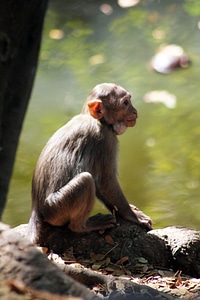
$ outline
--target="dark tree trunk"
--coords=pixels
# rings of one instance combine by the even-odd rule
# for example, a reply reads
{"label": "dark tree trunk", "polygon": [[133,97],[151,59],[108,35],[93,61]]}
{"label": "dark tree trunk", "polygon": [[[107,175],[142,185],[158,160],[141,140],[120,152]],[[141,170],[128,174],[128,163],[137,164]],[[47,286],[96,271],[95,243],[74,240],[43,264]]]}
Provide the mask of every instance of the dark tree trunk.
{"label": "dark tree trunk", "polygon": [[31,92],[36,71],[41,39],[41,35],[44,17],[48,0],[39,0],[29,1],[21,0],[17,1],[13,0],[0,0],[0,218],[4,208],[15,157],[18,141]]}
{"label": "dark tree trunk", "polygon": [[[0,257],[1,255],[0,266],[1,280],[16,280],[24,283],[27,287],[43,292],[47,291],[53,294],[79,296],[88,300],[97,298],[92,294],[86,288],[68,277],[52,263],[27,240],[21,238],[15,233],[8,229],[6,225],[0,223]],[[52,299],[53,295],[52,296],[48,299]]]}

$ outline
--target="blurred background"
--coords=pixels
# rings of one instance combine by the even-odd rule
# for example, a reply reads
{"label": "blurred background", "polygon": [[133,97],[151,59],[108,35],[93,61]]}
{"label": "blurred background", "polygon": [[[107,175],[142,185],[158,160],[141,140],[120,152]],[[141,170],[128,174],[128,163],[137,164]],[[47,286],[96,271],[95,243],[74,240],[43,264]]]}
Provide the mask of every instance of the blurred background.
{"label": "blurred background", "polygon": [[[132,100],[139,113],[139,117],[136,126],[128,129],[124,135],[119,137],[119,181],[129,202],[135,204],[153,219],[154,228],[160,228],[165,226],[178,225],[200,229],[200,94],[200,11],[199,0],[110,0],[106,2],[98,0],[51,0],[46,16],[37,77],[22,132],[6,207],[2,220],[12,226],[28,222],[31,209],[31,183],[33,171],[40,152],[51,135],[74,115],[79,113],[89,92],[96,84],[104,82],[113,82],[121,85],[132,93]],[[102,204],[97,202],[94,212],[106,212]],[[165,50],[166,45],[179,45]],[[152,61],[158,50],[161,55]],[[179,58],[183,56],[183,64]],[[152,68],[157,68],[158,73]]]}

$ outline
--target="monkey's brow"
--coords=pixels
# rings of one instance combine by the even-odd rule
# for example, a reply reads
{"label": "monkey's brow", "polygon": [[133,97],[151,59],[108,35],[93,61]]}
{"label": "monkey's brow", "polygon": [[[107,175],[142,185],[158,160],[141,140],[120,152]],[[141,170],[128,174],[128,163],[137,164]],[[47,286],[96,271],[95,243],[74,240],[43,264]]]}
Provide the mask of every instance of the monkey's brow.
{"label": "monkey's brow", "polygon": [[130,98],[131,94],[127,92],[122,92],[119,96],[119,98],[124,98],[128,96],[129,96]]}
{"label": "monkey's brow", "polygon": [[117,99],[121,98],[120,99],[128,95],[129,94],[125,91],[116,92],[115,90],[111,92],[110,95],[115,98]]}

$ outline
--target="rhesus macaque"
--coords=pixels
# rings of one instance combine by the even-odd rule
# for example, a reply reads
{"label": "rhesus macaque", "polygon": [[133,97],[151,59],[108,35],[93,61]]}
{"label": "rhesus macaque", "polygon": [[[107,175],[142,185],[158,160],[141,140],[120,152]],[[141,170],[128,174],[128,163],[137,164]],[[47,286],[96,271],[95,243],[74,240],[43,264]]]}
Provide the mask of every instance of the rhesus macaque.
{"label": "rhesus macaque", "polygon": [[116,218],[114,214],[99,214],[89,218],[94,205],[95,197],[101,200],[111,213],[115,210],[123,219],[136,223],[142,223],[151,228],[151,219],[135,208],[131,208],[126,199],[121,189],[117,180],[117,167],[116,163],[117,147],[117,135],[123,134],[127,127],[131,127],[135,125],[137,117],[137,112],[131,103],[131,97],[130,93],[120,86],[109,83],[104,83],[96,86],[90,93],[83,107],[81,114],[76,116],[53,135],[44,148],[40,156],[35,169],[32,184],[32,212],[29,224],[29,237],[33,242],[37,242],[38,234],[42,227],[46,222],[54,226],[61,226],[68,224],[69,229],[74,232],[88,232],[94,230],[101,230],[113,227],[116,223]]}

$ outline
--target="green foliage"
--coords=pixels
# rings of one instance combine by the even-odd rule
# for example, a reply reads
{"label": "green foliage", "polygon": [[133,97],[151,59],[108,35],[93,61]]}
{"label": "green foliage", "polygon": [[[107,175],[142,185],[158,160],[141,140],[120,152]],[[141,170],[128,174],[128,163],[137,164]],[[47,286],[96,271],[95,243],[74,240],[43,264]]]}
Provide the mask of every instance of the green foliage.
{"label": "green foliage", "polygon": [[189,14],[192,16],[197,17],[195,16],[200,16],[200,8],[199,1],[197,0],[186,0],[183,7],[184,7],[184,8],[187,12]]}

